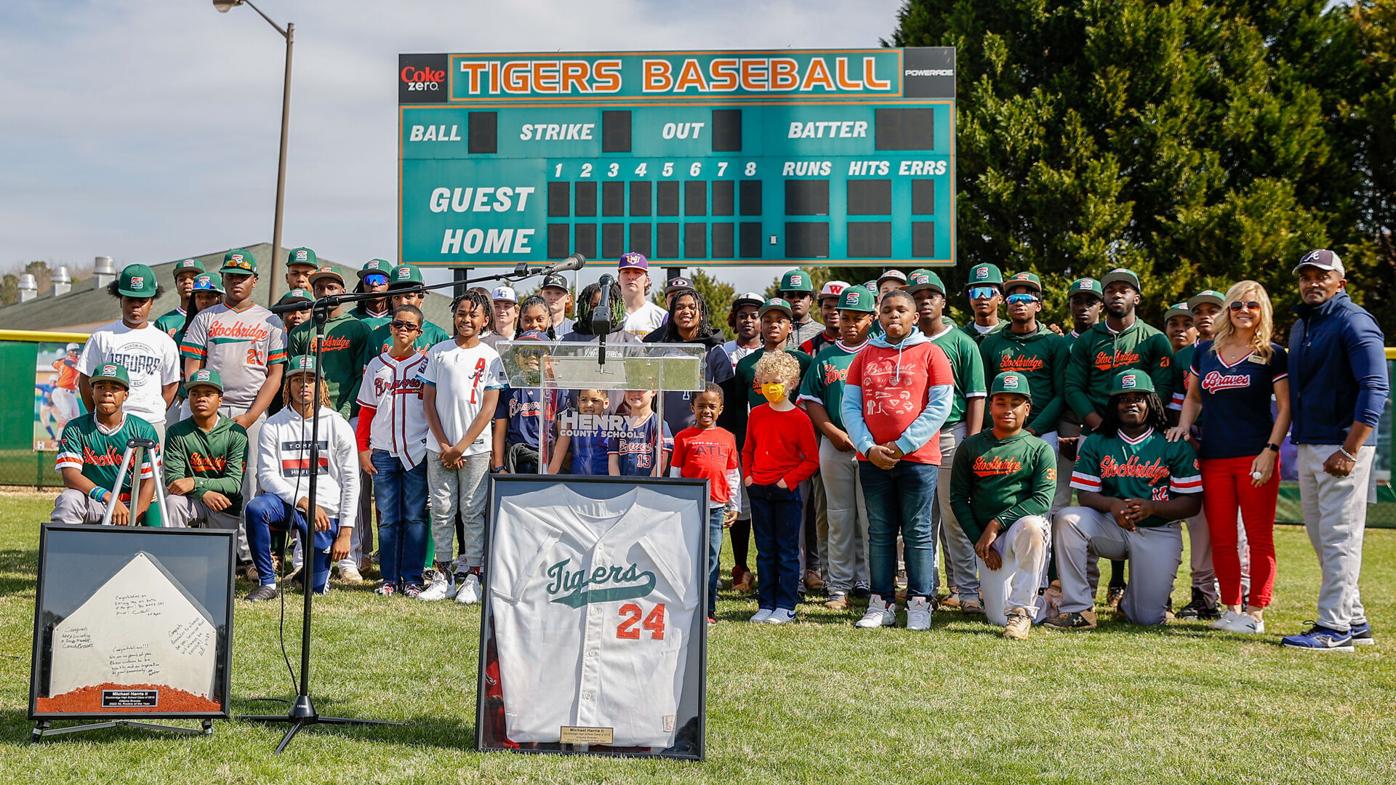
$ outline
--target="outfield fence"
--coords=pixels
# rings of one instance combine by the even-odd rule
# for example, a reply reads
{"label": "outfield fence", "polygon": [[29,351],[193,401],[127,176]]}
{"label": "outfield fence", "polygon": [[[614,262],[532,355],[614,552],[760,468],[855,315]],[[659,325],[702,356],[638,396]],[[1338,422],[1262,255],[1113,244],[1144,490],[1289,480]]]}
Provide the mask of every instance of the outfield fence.
{"label": "outfield fence", "polygon": [[[54,445],[61,427],[65,395],[59,386],[65,382],[63,369],[67,344],[85,342],[87,334],[0,330],[0,411],[4,416],[0,417],[0,486],[24,486],[41,489],[62,486],[54,466]],[[1392,488],[1393,449],[1393,402],[1389,396],[1379,430],[1376,471],[1378,503],[1369,510],[1368,527],[1396,528],[1396,491]],[[1281,523],[1302,523],[1297,483],[1288,475],[1282,483],[1277,518]],[[1388,375],[1396,380],[1396,348],[1387,348]],[[1287,443],[1282,459],[1282,466],[1293,453]]]}

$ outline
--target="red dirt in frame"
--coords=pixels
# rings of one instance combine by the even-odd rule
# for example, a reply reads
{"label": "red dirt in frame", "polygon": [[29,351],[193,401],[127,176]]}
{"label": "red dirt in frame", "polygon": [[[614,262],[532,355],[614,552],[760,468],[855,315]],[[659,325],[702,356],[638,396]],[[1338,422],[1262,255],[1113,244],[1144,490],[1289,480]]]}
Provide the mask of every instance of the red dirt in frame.
{"label": "red dirt in frame", "polygon": [[[85,687],[52,697],[38,697],[36,701],[36,713],[102,714],[111,713],[217,713],[222,711],[221,705],[216,701],[168,686],[153,684],[120,685],[112,683],[105,683],[97,685]],[[155,707],[114,707],[102,705],[103,690],[158,690],[158,701]]]}

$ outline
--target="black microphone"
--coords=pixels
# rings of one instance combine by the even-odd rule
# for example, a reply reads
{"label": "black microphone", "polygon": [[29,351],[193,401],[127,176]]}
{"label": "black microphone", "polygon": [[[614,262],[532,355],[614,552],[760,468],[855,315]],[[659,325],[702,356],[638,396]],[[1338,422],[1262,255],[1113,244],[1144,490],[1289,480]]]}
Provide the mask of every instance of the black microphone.
{"label": "black microphone", "polygon": [[314,307],[316,301],[302,300],[296,300],[289,302],[276,304],[269,309],[272,313],[278,315],[310,309]]}
{"label": "black microphone", "polygon": [[587,260],[585,256],[578,253],[574,253],[562,261],[545,268],[543,274],[548,275],[579,270],[585,266]]}
{"label": "black microphone", "polygon": [[599,299],[597,307],[590,312],[590,326],[592,334],[598,337],[599,349],[599,366],[604,366],[606,361],[606,345],[607,337],[611,329],[611,289],[615,279],[609,274],[603,274],[599,281]]}

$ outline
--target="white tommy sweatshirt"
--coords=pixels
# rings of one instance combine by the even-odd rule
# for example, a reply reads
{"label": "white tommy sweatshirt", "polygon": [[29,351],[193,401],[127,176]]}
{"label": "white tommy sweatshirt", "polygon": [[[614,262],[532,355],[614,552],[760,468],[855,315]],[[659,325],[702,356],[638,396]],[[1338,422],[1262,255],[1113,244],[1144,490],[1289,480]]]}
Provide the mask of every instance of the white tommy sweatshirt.
{"label": "white tommy sweatshirt", "polygon": [[[301,417],[292,407],[285,407],[263,424],[259,438],[257,478],[263,491],[271,493],[291,505],[308,494],[312,420]],[[359,497],[359,463],[355,435],[349,423],[335,411],[323,407],[318,411],[320,451],[315,503],[339,521],[340,528],[351,528],[355,526]]]}

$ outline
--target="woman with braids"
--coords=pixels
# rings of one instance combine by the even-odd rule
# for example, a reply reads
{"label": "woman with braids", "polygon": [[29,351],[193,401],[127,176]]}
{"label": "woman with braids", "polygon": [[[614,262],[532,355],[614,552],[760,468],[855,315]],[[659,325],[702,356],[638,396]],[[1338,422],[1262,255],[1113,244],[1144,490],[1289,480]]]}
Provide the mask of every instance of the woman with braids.
{"label": "woman with braids", "polygon": [[[699,292],[691,288],[680,288],[667,292],[671,295],[666,323],[643,337],[644,343],[688,343],[702,345],[708,349],[704,363],[704,382],[721,385],[734,375],[733,363],[723,347],[724,335],[711,326],[709,306]],[[663,395],[664,421],[672,433],[678,433],[695,425],[692,401],[701,391],[665,391]]]}
{"label": "woman with braids", "polygon": [[1186,441],[1168,441],[1165,435],[1168,426],[1166,411],[1147,372],[1133,368],[1118,373],[1112,381],[1100,428],[1087,437],[1077,456],[1071,484],[1078,492],[1079,505],[1058,511],[1054,525],[1054,548],[1062,594],[1060,613],[1044,622],[1058,629],[1094,629],[1094,564],[1097,558],[1127,559],[1130,579],[1119,607],[1125,619],[1135,624],[1156,625],[1166,622],[1171,592],[1182,554],[1181,520],[1196,515],[1201,506],[1202,483],[1197,455]]}

